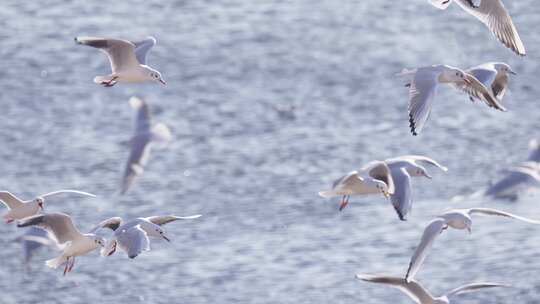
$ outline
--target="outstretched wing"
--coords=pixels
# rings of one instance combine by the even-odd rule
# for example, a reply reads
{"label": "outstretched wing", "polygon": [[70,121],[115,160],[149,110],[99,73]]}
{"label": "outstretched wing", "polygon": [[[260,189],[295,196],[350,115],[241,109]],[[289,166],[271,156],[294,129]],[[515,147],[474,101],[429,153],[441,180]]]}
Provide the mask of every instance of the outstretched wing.
{"label": "outstretched wing", "polygon": [[363,167],[360,171],[367,171],[369,176],[375,179],[383,182],[387,185],[389,194],[393,194],[395,191],[395,187],[393,178],[390,169],[386,163],[382,161],[372,161]]}
{"label": "outstretched wing", "polygon": [[409,93],[409,104],[408,108],[410,128],[413,135],[418,135],[422,130],[425,124],[429,118],[434,97],[435,97],[438,85],[438,78],[440,74],[440,71],[429,68],[421,68],[416,71],[410,84]]}
{"label": "outstretched wing", "polygon": [[501,111],[507,111],[493,95],[484,84],[479,81],[476,77],[469,73],[465,73],[465,79],[469,82],[465,82],[464,80],[455,83],[455,86],[459,87],[459,88],[467,93],[471,96],[483,101],[490,107],[494,108]]}
{"label": "outstretched wing", "polygon": [[99,230],[104,228],[108,228],[114,231],[120,226],[123,224],[122,218],[118,217],[113,217],[103,221],[94,227],[90,230],[90,233],[93,233]]}
{"label": "outstretched wing", "polygon": [[456,0],[459,5],[466,11],[478,19],[487,26],[498,39],[502,43],[507,47],[513,50],[517,54],[521,56],[526,56],[526,51],[524,45],[520,38],[516,28],[508,12],[504,6],[501,0],[482,0],[478,7],[473,7],[471,4],[471,0]]}
{"label": "outstretched wing", "polygon": [[399,167],[392,170],[392,174],[395,185],[395,192],[390,197],[393,206],[398,215],[400,220],[405,221],[408,214],[412,208],[412,197],[411,193],[412,191],[411,178],[406,169],[402,167]]}
{"label": "outstretched wing", "polygon": [[540,224],[540,221],[534,220],[519,216],[506,212],[495,209],[489,208],[472,208],[467,210],[470,215],[474,214],[489,215],[500,216],[515,219],[526,222],[532,224]]}
{"label": "outstretched wing", "polygon": [[93,37],[76,37],[75,39],[76,43],[93,47],[101,50],[106,53],[109,59],[113,74],[140,65],[135,55],[135,45],[129,41],[125,40]]}
{"label": "outstretched wing", "polygon": [[89,193],[77,190],[71,190],[67,189],[65,190],[60,190],[40,195],[40,197],[44,198],[55,195],[60,194],[70,193],[74,194],[78,194],[84,196],[92,197],[96,197],[96,195]]}
{"label": "outstretched wing", "polygon": [[203,216],[199,214],[197,215],[196,215],[181,217],[173,215],[158,216],[154,216],[148,217],[145,219],[155,224],[160,226],[177,220],[186,220],[195,219],[200,217]]}
{"label": "outstretched wing", "polygon": [[405,279],[406,277],[407,282],[411,282],[423,263],[429,252],[436,238],[443,230],[446,225],[445,220],[441,218],[437,218],[429,223],[425,229],[420,243],[416,249],[411,259],[407,273]]}
{"label": "outstretched wing", "polygon": [[21,200],[11,193],[7,191],[0,191],[0,201],[9,209],[13,209],[23,205],[24,204],[22,200]]}
{"label": "outstretched wing", "polygon": [[371,275],[357,274],[356,278],[364,281],[372,283],[385,284],[398,289],[410,297],[414,301],[418,304],[428,303],[432,303],[434,299],[433,297],[422,285],[415,281],[408,282],[403,278],[387,276],[379,276]]}
{"label": "outstretched wing", "polygon": [[442,165],[433,159],[429,157],[420,155],[402,155],[404,156],[397,157],[389,160],[408,160],[418,164],[418,163],[423,164],[430,164],[428,165],[434,166],[442,170],[443,171],[448,171],[448,168]]}
{"label": "outstretched wing", "polygon": [[469,284],[456,288],[449,292],[445,294],[445,296],[450,297],[456,295],[477,291],[481,289],[499,287],[511,287],[510,285],[495,283],[471,283],[473,284]]}
{"label": "outstretched wing", "polygon": [[150,50],[156,43],[156,39],[153,37],[148,37],[142,41],[132,42],[135,46],[135,53],[136,57],[140,64],[145,65],[146,65],[147,55]]}
{"label": "outstretched wing", "polygon": [[49,214],[41,214],[26,218],[20,221],[17,225],[18,227],[37,226],[41,227],[52,233],[58,244],[62,244],[75,239],[81,236],[80,232],[74,225],[70,216],[62,213],[51,213]]}

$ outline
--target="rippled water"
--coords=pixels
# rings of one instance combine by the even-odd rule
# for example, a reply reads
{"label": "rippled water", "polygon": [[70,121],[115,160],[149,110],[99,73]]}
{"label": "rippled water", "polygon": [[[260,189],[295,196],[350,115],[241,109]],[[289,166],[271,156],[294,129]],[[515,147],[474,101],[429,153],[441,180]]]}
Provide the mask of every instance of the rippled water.
{"label": "rippled water", "polygon": [[[397,291],[353,280],[355,272],[402,274],[430,216],[452,206],[489,206],[539,218],[538,197],[530,197],[515,203],[480,200],[451,201],[451,197],[473,193],[498,176],[496,171],[526,158],[528,139],[538,136],[538,67],[540,56],[540,37],[536,28],[540,11],[534,0],[506,1],[529,53],[525,59],[518,58],[492,38],[484,26],[455,7],[441,13],[423,1],[318,1],[91,1],[26,1],[4,0],[0,5],[0,36],[2,43],[0,64],[2,116],[0,123],[0,187],[26,198],[60,188],[75,188],[99,194],[99,199],[56,198],[49,200],[47,210],[69,212],[83,231],[109,216],[132,217],[168,213],[183,215],[201,213],[205,216],[197,221],[173,223],[165,227],[175,242],[153,242],[153,250],[129,261],[123,253],[104,259],[95,254],[78,259],[73,273],[66,277],[42,264],[56,253],[43,249],[33,261],[31,273],[23,273],[21,246],[10,241],[22,232],[12,225],[1,225],[0,277],[1,303],[214,303],[410,303]],[[476,280],[510,283],[516,287],[462,296],[455,303],[538,303],[540,288],[538,277],[540,229],[496,218],[477,218],[472,236],[453,230],[440,237],[418,278],[436,294]],[[449,88],[441,88],[430,122],[420,137],[412,137],[408,131],[406,90],[394,75],[403,68],[442,63],[466,67],[489,61],[506,61],[520,74],[512,80],[505,103],[510,112],[498,113],[478,103],[472,106],[465,96]],[[316,193],[341,174],[371,160],[412,153],[427,154],[451,168],[447,174],[433,170],[434,180],[414,180],[415,210],[408,222],[399,222],[389,203],[380,197],[357,198],[340,214],[336,202],[319,198]],[[103,88],[91,82],[95,75],[109,73],[105,57],[93,49],[75,45],[72,38],[79,35],[113,36],[136,40],[152,34],[159,40],[149,57],[149,63],[161,71],[169,85],[145,84]],[[155,152],[144,174],[126,197],[117,194],[131,133],[133,114],[126,101],[134,94],[147,99],[157,120],[170,125],[176,140],[167,148]],[[275,109],[276,105],[296,105],[295,119],[282,118]]]}

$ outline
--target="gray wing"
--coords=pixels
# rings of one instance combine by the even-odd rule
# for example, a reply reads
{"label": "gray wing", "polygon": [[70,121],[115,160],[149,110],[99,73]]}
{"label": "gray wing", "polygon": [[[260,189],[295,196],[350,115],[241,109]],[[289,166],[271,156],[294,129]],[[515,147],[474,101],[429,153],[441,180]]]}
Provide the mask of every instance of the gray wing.
{"label": "gray wing", "polygon": [[146,133],[150,132],[151,128],[151,117],[150,110],[146,102],[145,102],[140,98],[134,96],[130,98],[129,102],[131,107],[136,111],[135,122],[135,134],[139,134]]}
{"label": "gray wing", "polygon": [[0,191],[0,201],[9,209],[13,209],[19,207],[23,205],[23,201],[21,200],[11,193],[7,191]]}
{"label": "gray wing", "polygon": [[478,19],[487,26],[498,39],[498,40],[517,54],[521,56],[525,56],[526,52],[525,48],[520,38],[516,28],[508,12],[504,6],[501,0],[482,0],[479,7],[471,7],[471,0],[456,0],[459,5],[466,11]]}
{"label": "gray wing", "polygon": [[75,239],[82,236],[80,232],[74,225],[70,216],[62,213],[51,213],[49,214],[41,214],[26,218],[20,221],[17,225],[19,227],[38,226],[45,229],[51,233],[57,241],[59,245]]}
{"label": "gray wing", "polygon": [[72,190],[67,189],[63,190],[59,190],[40,195],[40,197],[45,198],[51,196],[53,196],[59,194],[67,194],[65,193],[78,194],[84,196],[92,197],[96,197],[96,195],[89,193],[77,190]]}
{"label": "gray wing", "polygon": [[414,277],[419,270],[421,266],[425,260],[437,236],[440,235],[446,225],[445,220],[441,218],[437,218],[432,220],[425,229],[422,238],[411,259],[407,273],[405,278],[408,282],[412,281]]}
{"label": "gray wing", "polygon": [[386,163],[382,161],[372,161],[362,168],[361,171],[367,171],[369,176],[377,180],[383,181],[387,185],[389,194],[393,194],[395,191],[395,187],[392,175],[390,169]]}
{"label": "gray wing", "polygon": [[[486,64],[482,65],[467,70],[466,72],[472,75],[479,81],[487,88],[491,88],[497,76],[497,72],[495,68],[491,65]],[[458,89],[467,93],[470,93],[471,89],[464,83],[458,83],[453,85]],[[473,97],[478,98],[478,97],[474,95],[470,95],[472,99]]]}
{"label": "gray wing", "polygon": [[465,78],[470,83],[466,83],[464,80],[457,82],[453,85],[460,88],[471,96],[483,101],[487,105],[498,110],[503,111],[507,111],[493,95],[491,91],[490,93],[491,88],[489,89],[475,77],[471,74],[465,72]]}
{"label": "gray wing", "polygon": [[149,159],[151,147],[151,134],[145,133],[147,134],[140,134],[133,137],[131,141],[131,149],[123,176],[121,193],[123,194],[127,192],[134,182],[137,177],[141,175],[144,171],[144,167]]}
{"label": "gray wing", "polygon": [[434,301],[434,297],[420,284],[416,281],[407,282],[405,279],[398,277],[357,274],[356,278],[364,281],[372,283],[385,284],[398,289],[410,297],[416,304],[431,303]]}
{"label": "gray wing", "polygon": [[508,174],[500,180],[486,189],[485,194],[487,196],[491,196],[497,198],[505,198],[516,199],[519,193],[524,190],[530,189],[531,187],[535,187],[540,186],[540,179],[526,170],[517,168],[506,170]]}
{"label": "gray wing", "polygon": [[471,283],[473,284],[469,284],[456,288],[449,292],[444,295],[448,297],[449,297],[461,294],[478,291],[478,290],[487,288],[502,287],[510,287],[510,285],[495,283]]}
{"label": "gray wing", "polygon": [[428,68],[419,68],[415,74],[410,84],[409,95],[409,104],[408,108],[410,128],[413,135],[417,135],[421,132],[429,118],[434,97],[435,97],[438,85],[438,78],[441,72],[439,71]]}
{"label": "gray wing", "polygon": [[129,258],[134,258],[144,251],[148,251],[150,249],[149,244],[150,243],[147,235],[138,225],[127,229],[126,229],[115,234],[118,244],[127,254]]}
{"label": "gray wing", "polygon": [[398,215],[400,220],[405,221],[408,214],[412,208],[412,197],[411,193],[412,191],[411,178],[404,167],[392,169],[392,175],[395,185],[395,192],[390,197],[393,206]]}
{"label": "gray wing", "polygon": [[148,37],[142,41],[132,42],[135,46],[135,53],[136,57],[140,64],[145,65],[146,65],[147,55],[150,50],[156,43],[156,39],[153,37]]}
{"label": "gray wing", "polygon": [[135,55],[135,45],[129,41],[125,40],[93,37],[76,37],[75,39],[76,43],[93,47],[101,50],[106,53],[109,59],[111,67],[113,73],[115,73],[138,66],[140,65]]}
{"label": "gray wing", "polygon": [[540,141],[539,141],[535,139],[531,139],[529,143],[529,155],[527,160],[536,162],[540,162]]}
{"label": "gray wing", "polygon": [[470,215],[474,214],[489,215],[500,216],[514,219],[526,222],[532,224],[540,224],[540,221],[534,220],[519,216],[506,212],[495,209],[489,208],[472,208],[467,210]]}
{"label": "gray wing", "polygon": [[203,215],[196,215],[181,217],[173,215],[166,215],[164,216],[154,216],[148,217],[145,219],[155,224],[160,226],[177,220],[186,220],[195,219],[200,217]]}
{"label": "gray wing", "polygon": [[105,228],[112,229],[110,230],[116,231],[120,225],[121,226],[123,223],[122,218],[118,217],[113,217],[103,221],[94,227],[90,230],[90,233],[94,233],[99,230]]}
{"label": "gray wing", "polygon": [[445,172],[448,171],[448,168],[442,165],[433,159],[426,156],[418,155],[405,155],[391,159],[389,159],[389,161],[402,160],[407,160],[411,161],[415,163],[428,164],[432,166],[434,166],[440,169]]}
{"label": "gray wing", "polygon": [[497,76],[491,86],[493,93],[494,96],[500,100],[502,100],[503,99],[507,89],[509,80],[509,77],[507,73],[498,73]]}

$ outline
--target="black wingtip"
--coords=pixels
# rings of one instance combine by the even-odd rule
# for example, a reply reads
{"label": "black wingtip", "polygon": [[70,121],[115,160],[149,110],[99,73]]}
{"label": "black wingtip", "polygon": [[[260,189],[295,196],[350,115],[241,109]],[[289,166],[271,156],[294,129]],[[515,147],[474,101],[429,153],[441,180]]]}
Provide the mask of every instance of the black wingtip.
{"label": "black wingtip", "polygon": [[416,131],[416,128],[414,120],[412,116],[413,115],[409,115],[409,123],[410,123],[409,125],[411,132],[413,136],[417,136],[418,135]]}

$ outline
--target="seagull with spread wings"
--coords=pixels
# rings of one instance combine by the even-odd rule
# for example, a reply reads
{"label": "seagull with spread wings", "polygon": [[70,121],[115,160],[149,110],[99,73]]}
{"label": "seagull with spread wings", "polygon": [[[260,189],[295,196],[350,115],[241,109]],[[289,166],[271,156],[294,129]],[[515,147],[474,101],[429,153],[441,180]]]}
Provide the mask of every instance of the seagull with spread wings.
{"label": "seagull with spread wings", "polygon": [[96,76],[93,82],[109,87],[113,86],[118,82],[129,82],[134,83],[148,81],[158,82],[164,85],[166,84],[159,71],[152,68],[147,65],[147,55],[150,50],[156,43],[155,37],[149,37],[141,41],[135,42],[119,39],[92,37],[76,37],[74,41],[78,44],[85,45],[100,49],[108,56],[112,72],[110,75],[102,76]]}
{"label": "seagull with spread wings", "polygon": [[45,198],[59,194],[70,193],[86,196],[93,197],[97,197],[94,195],[86,192],[75,190],[60,190],[41,195],[31,200],[25,201],[21,200],[13,194],[7,191],[0,191],[0,200],[8,209],[8,211],[3,217],[7,223],[11,223],[15,220],[18,220],[37,214],[39,211],[44,209]]}
{"label": "seagull with spread wings", "polygon": [[117,246],[127,253],[128,257],[132,259],[138,256],[141,252],[150,250],[150,242],[149,237],[153,237],[163,239],[170,242],[170,239],[166,236],[164,231],[161,226],[177,220],[187,220],[199,218],[202,215],[197,215],[182,217],[171,215],[164,216],[154,216],[143,218],[138,218],[124,222],[122,218],[118,217],[113,217],[103,221],[90,231],[95,232],[104,228],[108,228],[114,231],[113,237],[103,249],[101,253],[104,256],[111,256],[116,250]]}
{"label": "seagull with spread wings", "polygon": [[411,259],[405,278],[407,282],[411,282],[426,258],[435,240],[442,232],[450,227],[459,230],[468,230],[470,234],[472,231],[472,214],[499,216],[518,220],[532,224],[540,224],[540,221],[533,220],[495,209],[487,208],[471,208],[469,209],[455,209],[445,212],[430,222],[425,229],[420,242]]}
{"label": "seagull with spread wings", "polygon": [[454,1],[464,10],[471,15],[475,17],[489,28],[491,32],[495,35],[500,42],[520,56],[526,56],[526,51],[524,45],[519,35],[510,15],[501,0],[480,0],[479,6],[472,0],[428,0],[432,5],[442,10],[447,9],[450,4]]}

